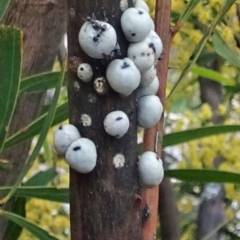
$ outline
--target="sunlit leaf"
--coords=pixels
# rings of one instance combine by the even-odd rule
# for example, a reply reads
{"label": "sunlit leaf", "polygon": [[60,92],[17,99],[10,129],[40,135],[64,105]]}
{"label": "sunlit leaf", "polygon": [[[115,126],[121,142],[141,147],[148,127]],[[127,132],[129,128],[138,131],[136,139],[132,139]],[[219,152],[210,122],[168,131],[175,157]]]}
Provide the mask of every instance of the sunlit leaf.
{"label": "sunlit leaf", "polygon": [[205,137],[214,135],[240,131],[240,125],[219,125],[215,126],[205,127],[195,129],[182,131],[163,135],[163,147],[171,146],[179,144],[193,140],[198,139]]}
{"label": "sunlit leaf", "polygon": [[222,74],[211,69],[209,69],[202,67],[197,66],[193,66],[191,69],[191,72],[205,78],[207,78],[214,81],[218,82],[224,85],[230,86],[234,86],[235,82],[234,79],[224,77]]}
{"label": "sunlit leaf", "polygon": [[205,183],[209,182],[226,183],[240,183],[240,174],[222,171],[215,170],[195,169],[180,169],[176,170],[167,170],[165,171],[165,175],[166,177],[175,178],[179,180],[197,182]]}
{"label": "sunlit leaf", "polygon": [[214,50],[224,59],[228,61],[230,63],[240,68],[240,60],[234,52],[230,49],[228,45],[221,37],[217,30],[216,29],[212,38]]}

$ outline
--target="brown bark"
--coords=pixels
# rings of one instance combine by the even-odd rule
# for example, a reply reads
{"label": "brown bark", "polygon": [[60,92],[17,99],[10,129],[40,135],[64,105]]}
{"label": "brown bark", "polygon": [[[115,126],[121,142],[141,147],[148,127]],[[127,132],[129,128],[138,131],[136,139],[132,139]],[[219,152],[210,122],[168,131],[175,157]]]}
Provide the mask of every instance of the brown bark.
{"label": "brown bark", "polygon": [[[44,0],[40,1],[34,0],[12,0],[10,5],[3,19],[3,23],[7,25],[12,25],[20,28],[23,32],[23,51],[22,76],[25,76],[51,70],[56,56],[60,40],[65,30],[65,0]],[[28,94],[24,93],[20,95],[10,128],[9,134],[11,134],[26,126],[28,124],[35,118],[41,109],[43,94]],[[13,165],[13,169],[9,172],[1,172],[0,179],[0,185],[12,185],[16,179],[24,164],[27,157],[30,144],[29,142],[17,145],[4,153],[4,158],[10,160]],[[2,218],[0,221],[1,230],[0,235],[0,239],[2,239],[2,234],[4,234],[5,222]]]}
{"label": "brown bark", "polygon": [[[86,62],[90,63],[94,70],[94,74],[93,79],[100,77],[105,77],[106,67],[110,60],[94,60],[85,55],[80,48],[78,41],[78,33],[87,16],[92,17],[93,12],[98,20],[104,20],[104,15],[108,18],[109,23],[113,25],[117,32],[122,54],[121,58],[126,57],[127,44],[122,34],[120,27],[120,16],[122,13],[119,8],[120,0],[101,0],[103,1],[92,0],[86,1],[68,0],[68,34],[69,70],[69,83],[68,87],[69,93],[69,102],[70,122],[77,126],[82,136],[90,139],[96,144],[98,156],[97,161],[97,165],[91,173],[85,174],[81,174],[71,169],[70,172],[70,204],[71,234],[72,240],[104,240],[108,239],[121,240],[141,240],[141,232],[142,216],[144,210],[141,206],[138,194],[139,188],[137,178],[137,158],[136,97],[134,93],[128,97],[122,98],[115,92],[110,89],[105,96],[98,96],[93,87],[93,80],[89,83],[85,83],[78,81],[74,62]],[[121,139],[116,139],[106,134],[103,127],[103,121],[106,115],[113,110],[122,110],[129,116],[130,124],[129,131]],[[113,164],[113,157],[118,153],[125,155],[125,165],[121,168],[116,168]],[[81,119],[81,114],[88,114],[91,118],[92,122],[90,126],[83,126]]]}
{"label": "brown bark", "polygon": [[[164,107],[165,104],[165,96],[168,67],[169,56],[170,46],[172,36],[172,32],[170,27],[171,19],[171,1],[167,0],[158,0],[156,6],[156,10],[155,25],[156,31],[162,39],[164,49],[162,58],[157,66],[157,73],[159,78],[160,84],[158,94]],[[150,214],[143,228],[143,240],[153,240],[156,236],[157,219],[158,211],[158,203],[159,187],[154,187],[156,188],[144,190],[142,193],[143,202],[150,210]],[[144,151],[156,151],[160,157],[161,156],[162,150],[162,140],[163,132],[164,114],[162,117],[158,125],[150,129],[147,129],[144,134]],[[166,211],[165,207],[159,210],[160,212],[160,221],[166,221],[161,218],[161,211]],[[161,194],[165,194],[164,192],[159,194],[161,199]]]}

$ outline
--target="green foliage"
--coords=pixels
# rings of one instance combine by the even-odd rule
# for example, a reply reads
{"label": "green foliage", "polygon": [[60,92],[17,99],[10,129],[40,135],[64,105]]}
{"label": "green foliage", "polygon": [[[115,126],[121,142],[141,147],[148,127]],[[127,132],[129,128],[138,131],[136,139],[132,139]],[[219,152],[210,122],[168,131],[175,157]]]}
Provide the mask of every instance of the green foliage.
{"label": "green foliage", "polygon": [[11,0],[0,0],[0,21],[1,21],[8,6]]}
{"label": "green foliage", "polygon": [[[4,150],[9,148],[20,143],[31,139],[36,135],[42,130],[43,124],[48,114],[44,113],[31,123],[23,129],[14,134],[5,140]],[[52,122],[51,126],[55,126],[55,125],[60,123],[67,119],[68,115],[68,104],[66,101],[56,108],[56,112]]]}
{"label": "green foliage", "polygon": [[222,183],[235,183],[239,184],[240,182],[240,174],[227,172],[216,170],[196,169],[178,169],[176,170],[166,170],[165,172],[165,176],[178,179],[179,180],[190,182],[205,183],[211,182]]}
{"label": "green foliage", "polygon": [[58,80],[59,72],[46,72],[48,73],[44,73],[35,75],[22,79],[20,85],[20,91],[23,92],[40,92],[45,91],[56,86]]}
{"label": "green foliage", "polygon": [[25,228],[32,233],[37,237],[40,239],[49,240],[58,240],[58,239],[48,234],[49,233],[36,225],[31,223],[32,222],[27,221],[26,218],[20,216],[16,214],[9,212],[0,210],[0,215],[6,218],[19,225],[20,227]]}
{"label": "green foliage", "polygon": [[20,79],[21,71],[21,66],[22,52],[21,48],[22,40],[22,35],[21,31],[15,28],[10,27],[0,26],[0,71],[1,75],[0,88],[0,117],[1,115],[0,122],[0,154],[3,147],[4,141],[6,137],[13,112],[16,104],[16,100],[18,95]]}
{"label": "green foliage", "polygon": [[203,138],[208,136],[220,134],[233,132],[240,131],[240,125],[218,125],[220,126],[201,127],[202,128],[187,130],[173,133],[167,134],[164,135],[163,140],[163,147],[171,146],[187,142],[193,140]]}

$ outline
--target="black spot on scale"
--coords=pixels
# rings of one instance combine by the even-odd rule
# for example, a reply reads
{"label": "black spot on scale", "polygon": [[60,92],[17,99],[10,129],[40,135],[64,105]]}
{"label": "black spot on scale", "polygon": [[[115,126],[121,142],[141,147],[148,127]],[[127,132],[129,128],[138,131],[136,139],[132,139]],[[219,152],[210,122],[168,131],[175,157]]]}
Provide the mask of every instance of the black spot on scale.
{"label": "black spot on scale", "polygon": [[135,35],[136,37],[136,33],[135,33],[130,34],[134,37]]}
{"label": "black spot on scale", "polygon": [[125,61],[121,67],[123,69],[128,68],[130,65],[126,62]]}
{"label": "black spot on scale", "polygon": [[156,154],[156,158],[159,162],[159,158]]}
{"label": "black spot on scale", "polygon": [[85,68],[81,67],[80,70],[83,71],[84,69]]}
{"label": "black spot on scale", "polygon": [[156,49],[154,44],[152,43],[151,43],[147,46],[150,46],[148,47],[152,49],[154,53],[156,53]]}
{"label": "black spot on scale", "polygon": [[73,151],[77,151],[81,149],[81,147],[79,146],[77,146],[73,148]]}
{"label": "black spot on scale", "polygon": [[123,119],[122,117],[118,117],[117,116],[116,121],[119,121]]}
{"label": "black spot on scale", "polygon": [[61,130],[63,129],[63,126],[61,124],[58,129]]}
{"label": "black spot on scale", "polygon": [[140,14],[140,15],[144,14],[144,12],[140,10],[139,9],[138,14]]}

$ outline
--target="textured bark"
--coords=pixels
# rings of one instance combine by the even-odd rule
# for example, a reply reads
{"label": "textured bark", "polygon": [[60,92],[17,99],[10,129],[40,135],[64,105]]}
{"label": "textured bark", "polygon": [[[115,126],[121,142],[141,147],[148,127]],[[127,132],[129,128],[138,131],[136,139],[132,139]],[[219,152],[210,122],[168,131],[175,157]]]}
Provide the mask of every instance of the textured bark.
{"label": "textured bark", "polygon": [[[8,10],[4,16],[3,23],[7,25],[12,25],[18,27],[23,31],[23,51],[22,76],[26,76],[46,71],[51,70],[56,56],[60,40],[65,30],[65,0],[20,0],[22,1],[12,0]],[[19,97],[17,105],[9,131],[9,135],[24,127],[32,121],[38,114],[42,105],[43,94],[28,94],[24,93]],[[30,142],[17,145],[4,153],[4,158],[11,160],[14,169],[9,172],[1,172],[0,179],[0,185],[12,185],[16,179],[23,166],[28,155],[28,151],[30,146]],[[4,219],[0,219],[0,239],[2,239],[2,234],[4,234],[5,223]]]}
{"label": "textured bark", "polygon": [[[210,187],[214,184],[210,183],[206,185],[204,190],[201,196],[201,202],[199,208],[197,220],[196,238],[200,240],[208,234],[215,230],[207,240],[218,240],[220,237],[220,232],[217,228],[220,224],[224,222],[224,193],[221,185],[219,184],[221,190],[216,194],[209,194],[209,189],[215,191]],[[215,124],[219,124],[222,120],[222,117],[217,114],[218,105],[222,103],[222,88],[221,84],[210,80],[205,78],[199,78],[199,82],[201,95],[201,99],[203,103],[207,103],[210,105],[213,112],[212,122]],[[220,59],[215,59],[209,62],[207,67],[208,67],[214,70],[219,70],[220,63]],[[216,168],[220,164],[221,160],[219,157],[215,157],[213,164],[213,167]],[[207,192],[208,194],[206,198]]]}
{"label": "textured bark", "polygon": [[[78,81],[76,74],[76,62],[86,62],[90,63],[94,70],[94,74],[93,79],[100,77],[105,77],[106,67],[110,60],[94,60],[85,55],[80,48],[78,41],[78,34],[79,30],[87,16],[92,17],[93,12],[98,20],[104,20],[105,16],[116,29],[118,36],[118,41],[121,47],[122,58],[126,56],[127,43],[122,34],[120,27],[120,18],[121,12],[119,8],[119,4],[124,1],[114,0],[92,0],[86,1],[68,0],[68,37],[69,69],[69,102],[70,122],[78,127],[82,136],[90,139],[96,144],[98,156],[97,161],[97,165],[91,173],[85,174],[81,174],[70,168],[70,203],[71,235],[72,240],[104,240],[108,239],[121,240],[140,240],[141,236],[142,214],[144,210],[139,203],[140,199],[138,195],[139,188],[137,178],[137,156],[136,97],[134,93],[128,97],[122,98],[115,92],[113,92],[110,88],[106,95],[102,96],[97,95],[93,87],[93,80],[89,83],[85,83]],[[103,121],[106,115],[113,110],[122,110],[129,116],[130,124],[129,132],[120,139],[116,139],[106,134],[103,127]],[[118,153],[125,155],[125,163],[123,167],[117,169],[113,164],[113,157]],[[90,126],[84,126],[81,120],[82,113],[90,116],[92,122]]]}

